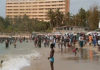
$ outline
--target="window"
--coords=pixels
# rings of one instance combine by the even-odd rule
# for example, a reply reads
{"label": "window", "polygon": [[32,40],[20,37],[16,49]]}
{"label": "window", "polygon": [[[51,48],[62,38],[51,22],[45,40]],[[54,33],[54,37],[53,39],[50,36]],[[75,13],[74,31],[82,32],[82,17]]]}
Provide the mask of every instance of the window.
{"label": "window", "polygon": [[43,8],[38,9],[41,10],[43,10]]}
{"label": "window", "polygon": [[46,1],[45,3],[50,3],[50,1]]}
{"label": "window", "polygon": [[52,1],[52,3],[56,3],[56,1]]}

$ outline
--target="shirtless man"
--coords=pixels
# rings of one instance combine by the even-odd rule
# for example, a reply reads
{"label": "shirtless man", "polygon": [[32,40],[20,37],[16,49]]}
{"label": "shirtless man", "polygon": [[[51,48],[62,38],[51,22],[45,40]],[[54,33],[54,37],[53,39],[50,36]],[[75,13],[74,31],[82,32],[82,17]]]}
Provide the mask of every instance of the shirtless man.
{"label": "shirtless man", "polygon": [[50,57],[47,58],[51,61],[50,62],[51,70],[54,70],[54,64],[53,66],[54,62],[54,49],[55,45],[52,43],[50,46],[51,50],[50,53]]}

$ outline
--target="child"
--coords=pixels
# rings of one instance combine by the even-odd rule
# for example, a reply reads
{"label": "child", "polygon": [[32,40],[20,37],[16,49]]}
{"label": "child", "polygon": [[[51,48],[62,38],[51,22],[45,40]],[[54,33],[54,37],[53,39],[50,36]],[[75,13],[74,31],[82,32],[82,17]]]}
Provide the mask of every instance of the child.
{"label": "child", "polygon": [[73,50],[73,54],[74,52],[76,57],[78,49],[78,48],[74,48]]}

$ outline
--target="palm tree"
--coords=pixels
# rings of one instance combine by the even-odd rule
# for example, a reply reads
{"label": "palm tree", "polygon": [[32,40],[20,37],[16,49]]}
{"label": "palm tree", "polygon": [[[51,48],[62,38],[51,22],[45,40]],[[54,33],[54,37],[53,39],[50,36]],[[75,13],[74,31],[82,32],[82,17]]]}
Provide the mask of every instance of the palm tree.
{"label": "palm tree", "polygon": [[52,9],[50,9],[47,14],[50,21],[50,28],[53,29],[51,28],[55,27],[56,22],[55,21],[55,15],[56,17],[55,12],[54,13]]}
{"label": "palm tree", "polygon": [[63,23],[68,26],[71,25],[70,21],[71,17],[70,13],[65,13],[64,18],[63,16],[64,20],[63,18]]}
{"label": "palm tree", "polygon": [[4,22],[5,24],[4,18],[0,17],[0,30],[1,32],[4,31]]}
{"label": "palm tree", "polygon": [[64,16],[62,12],[61,13],[59,9],[57,9],[55,13],[56,15],[56,19],[55,17],[56,21],[56,25],[57,27],[62,25],[63,19]]}

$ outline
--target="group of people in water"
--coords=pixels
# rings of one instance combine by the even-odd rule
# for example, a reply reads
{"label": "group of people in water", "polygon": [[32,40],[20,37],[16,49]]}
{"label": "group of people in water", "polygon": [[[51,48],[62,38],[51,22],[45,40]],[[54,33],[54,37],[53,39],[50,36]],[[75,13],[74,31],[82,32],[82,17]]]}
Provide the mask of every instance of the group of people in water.
{"label": "group of people in water", "polygon": [[44,45],[44,47],[50,47],[51,48],[50,55],[48,58],[50,60],[51,70],[54,70],[54,65],[53,67],[54,59],[54,47],[58,47],[60,49],[61,53],[63,53],[65,48],[65,53],[67,48],[69,52],[70,49],[75,55],[75,57],[80,50],[81,56],[83,54],[82,49],[83,51],[83,47],[87,47],[88,46],[96,48],[97,46],[99,52],[100,50],[100,36],[97,34],[92,34],[86,35],[83,33],[72,34],[68,33],[69,34],[61,35],[50,35],[52,36],[45,35],[39,36],[41,35],[34,37],[33,38],[35,46],[36,47],[42,48],[41,47],[41,45]]}
{"label": "group of people in water", "polygon": [[[76,50],[78,50],[78,48],[82,48],[88,44],[89,46],[93,46],[94,48],[98,46],[98,50],[100,50],[100,42],[99,44],[100,40],[99,36],[100,38],[100,36],[96,35],[97,34],[93,34],[85,35],[84,33],[80,33],[74,34],[68,33],[70,34],[60,35],[53,35],[49,36],[47,35],[43,35],[39,36],[41,35],[33,37],[35,47],[40,47],[41,49],[41,45],[44,45],[44,47],[49,47],[50,45],[50,43],[54,43],[56,47],[59,46],[57,47],[61,49],[61,54],[64,50],[65,47],[65,49],[68,48],[72,48],[72,51],[75,52],[75,56],[76,54]],[[76,46],[77,45],[79,46]]]}
{"label": "group of people in water", "polygon": [[97,34],[92,34],[86,35],[83,33],[71,34],[73,33],[67,33],[69,34],[61,35],[39,35],[31,37],[28,39],[24,38],[26,37],[20,38],[9,38],[11,39],[8,38],[4,40],[5,39],[0,40],[0,42],[4,42],[3,41],[5,42],[5,47],[8,48],[9,48],[9,45],[12,44],[14,45],[14,48],[16,48],[17,42],[18,40],[21,44],[23,41],[29,42],[27,41],[30,40],[34,42],[34,45],[37,49],[37,47],[40,48],[44,46],[46,49],[46,47],[50,47],[51,48],[50,55],[48,58],[50,60],[51,70],[54,70],[53,64],[54,62],[54,47],[58,47],[60,49],[61,53],[61,55],[64,51],[65,53],[67,48],[69,52],[71,49],[71,53],[72,51],[75,55],[76,57],[77,53],[78,52],[84,48],[82,47],[87,47],[87,44],[92,47],[96,48],[97,46],[99,52],[100,50],[100,36]]}
{"label": "group of people in water", "polygon": [[0,43],[5,43],[5,48],[9,48],[11,44],[12,45],[13,45],[14,47],[15,49],[18,41],[21,43],[25,41],[27,42],[29,40],[24,37],[16,38],[12,37],[10,38],[0,38]]}
{"label": "group of people in water", "polygon": [[[100,36],[96,35],[97,34],[92,34],[86,35],[83,33],[71,34],[73,33],[67,33],[69,34],[61,35],[39,35],[31,37],[28,39],[24,38],[26,37],[21,38],[23,37],[19,38],[10,38],[2,39],[4,38],[0,39],[0,43],[5,42],[5,47],[8,48],[10,44],[13,44],[14,46],[14,48],[16,48],[17,42],[18,41],[21,43],[24,41],[28,42],[28,40],[32,40],[34,42],[34,46],[37,47],[41,48],[41,47],[45,46],[43,47],[50,47],[50,44],[53,43],[54,43],[55,47],[57,47],[61,49],[61,54],[64,50],[64,48],[67,49],[65,48],[70,48],[75,49],[73,51],[76,49],[74,48],[78,49],[80,47],[81,48],[88,44],[89,45],[94,47],[94,48],[98,46],[98,50],[100,50],[99,47],[100,49],[99,44],[100,46]],[[77,45],[79,46],[76,46]]]}

